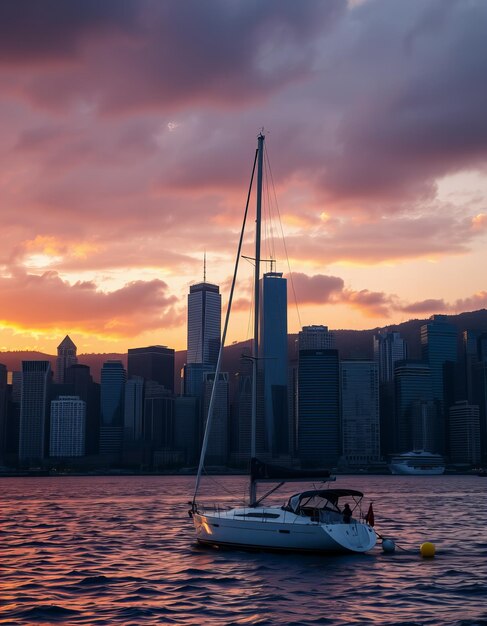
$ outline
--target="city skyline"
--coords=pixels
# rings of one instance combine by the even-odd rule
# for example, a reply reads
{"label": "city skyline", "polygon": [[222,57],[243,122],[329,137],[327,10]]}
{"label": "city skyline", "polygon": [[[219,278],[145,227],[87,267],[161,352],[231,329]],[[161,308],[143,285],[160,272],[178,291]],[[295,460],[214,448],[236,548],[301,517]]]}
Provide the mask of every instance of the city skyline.
{"label": "city skyline", "polygon": [[[59,338],[72,333],[81,352],[123,352],[129,347],[160,344],[183,350],[186,339],[186,299],[189,286],[207,280],[220,286],[225,309],[257,132],[264,125],[300,319],[290,305],[289,332],[296,333],[305,325],[326,324],[331,328],[372,329],[438,313],[456,313],[487,307],[487,293],[481,271],[487,260],[487,138],[486,125],[487,5],[483,2],[359,0],[297,3],[291,1],[154,3],[147,0],[46,2],[1,3],[0,8],[0,129],[2,133],[0,188],[3,248],[0,257],[0,351],[34,349],[54,354]],[[230,342],[247,339],[248,313],[245,290],[228,337]],[[285,256],[273,267],[291,281]]]}

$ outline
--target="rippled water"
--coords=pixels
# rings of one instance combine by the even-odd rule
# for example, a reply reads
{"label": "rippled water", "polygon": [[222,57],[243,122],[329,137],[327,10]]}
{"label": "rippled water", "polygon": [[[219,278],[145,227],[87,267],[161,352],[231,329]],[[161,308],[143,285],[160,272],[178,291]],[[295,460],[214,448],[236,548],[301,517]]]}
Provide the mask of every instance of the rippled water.
{"label": "rippled water", "polygon": [[[254,553],[201,548],[195,544],[192,524],[187,512],[194,479],[190,477],[76,477],[0,479],[0,624],[255,624],[453,624],[457,626],[487,624],[487,479],[473,476],[417,477],[338,477],[335,486],[355,488],[365,492],[368,500],[373,499],[378,533],[395,538],[400,548],[392,556],[382,552],[380,544],[368,555],[324,556]],[[221,500],[230,499],[227,493],[244,494],[245,486],[242,478],[226,477],[205,488],[221,491]],[[437,553],[435,559],[421,559],[418,546],[425,541],[435,542]]]}

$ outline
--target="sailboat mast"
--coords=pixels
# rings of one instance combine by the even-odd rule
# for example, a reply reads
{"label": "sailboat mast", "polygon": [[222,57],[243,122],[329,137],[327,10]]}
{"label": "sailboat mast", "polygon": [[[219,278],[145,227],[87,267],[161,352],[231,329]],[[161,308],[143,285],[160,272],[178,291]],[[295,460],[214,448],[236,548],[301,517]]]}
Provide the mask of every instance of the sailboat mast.
{"label": "sailboat mast", "polygon": [[[265,137],[261,132],[258,137],[257,185],[256,204],[255,256],[254,293],[254,327],[253,350],[252,401],[251,432],[251,458],[255,458],[256,454],[257,409],[258,399],[257,389],[258,367],[259,341],[259,318],[260,298],[259,279],[260,275],[261,239],[261,212],[262,196],[263,174],[263,159],[264,141]],[[250,504],[255,503],[256,499],[255,485],[251,479],[250,484]]]}

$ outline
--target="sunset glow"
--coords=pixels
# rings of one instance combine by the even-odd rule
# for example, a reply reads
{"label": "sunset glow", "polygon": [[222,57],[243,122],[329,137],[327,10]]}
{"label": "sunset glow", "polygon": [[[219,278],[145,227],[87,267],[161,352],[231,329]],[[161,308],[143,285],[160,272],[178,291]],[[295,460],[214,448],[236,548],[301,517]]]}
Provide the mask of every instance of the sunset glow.
{"label": "sunset glow", "polygon": [[[263,3],[118,1],[88,2],[42,2],[44,28],[39,28],[35,4],[8,2],[0,4],[0,208],[3,226],[0,256],[0,350],[36,349],[53,354],[61,338],[70,333],[80,352],[123,352],[136,345],[165,344],[178,350],[186,348],[186,297],[190,285],[203,279],[203,255],[207,257],[207,279],[221,286],[225,306],[258,132],[263,127],[301,319],[297,319],[290,292],[289,332],[297,332],[300,324],[324,324],[332,328],[373,328],[438,313],[455,313],[487,307],[485,268],[487,261],[487,52],[487,3],[463,2],[364,0],[360,2],[269,0]],[[242,263],[242,296],[229,341],[247,339],[249,263]],[[277,270],[290,274],[284,249],[276,247]],[[251,254],[251,232],[245,253]]]}

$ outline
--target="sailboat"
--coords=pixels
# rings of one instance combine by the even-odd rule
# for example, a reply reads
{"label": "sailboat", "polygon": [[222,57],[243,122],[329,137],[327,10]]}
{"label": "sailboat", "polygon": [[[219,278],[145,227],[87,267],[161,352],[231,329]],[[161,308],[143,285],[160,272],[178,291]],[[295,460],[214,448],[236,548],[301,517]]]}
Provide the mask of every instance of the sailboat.
{"label": "sailboat", "polygon": [[[255,169],[257,165],[254,295],[254,317],[251,444],[251,457],[248,504],[227,509],[217,508],[205,508],[197,501],[197,497],[211,428],[216,385],[213,386],[190,515],[194,523],[197,541],[202,544],[218,547],[305,552],[335,552],[358,553],[365,552],[373,548],[376,542],[376,534],[372,526],[360,514],[360,505],[363,495],[359,490],[331,488],[326,483],[333,479],[328,471],[298,470],[270,465],[256,459],[257,383],[257,372],[259,336],[259,282],[261,255],[261,214],[263,174],[264,133],[260,132],[258,139],[246,209],[236,259],[234,273],[214,381],[218,379],[236,280]],[[305,481],[311,483],[321,483],[320,487],[292,494],[282,506],[264,505],[264,499],[285,483]],[[257,484],[268,482],[276,485],[263,496],[257,499]]]}

